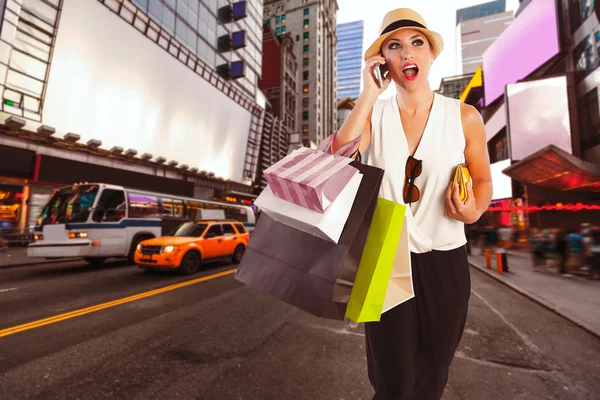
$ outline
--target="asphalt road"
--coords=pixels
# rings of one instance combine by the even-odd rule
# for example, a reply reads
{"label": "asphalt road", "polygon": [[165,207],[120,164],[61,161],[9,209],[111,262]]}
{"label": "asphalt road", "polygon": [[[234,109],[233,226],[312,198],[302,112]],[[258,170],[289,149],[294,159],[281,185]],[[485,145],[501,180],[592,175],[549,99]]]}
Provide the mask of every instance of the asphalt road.
{"label": "asphalt road", "polygon": [[[230,271],[234,266],[221,263],[209,264],[199,273],[188,278],[169,273],[149,273],[124,263],[114,263],[95,269],[80,262],[0,269],[0,337],[0,379],[0,398],[5,399],[257,399],[355,400],[370,399],[372,392],[367,378],[362,327],[341,322],[319,320],[239,284],[228,274],[213,278],[215,274]],[[600,340],[476,270],[472,270],[473,289],[466,331],[454,362],[444,399],[597,399],[600,392]],[[180,287],[172,287],[183,282],[191,283]],[[16,333],[8,329],[19,325]]]}

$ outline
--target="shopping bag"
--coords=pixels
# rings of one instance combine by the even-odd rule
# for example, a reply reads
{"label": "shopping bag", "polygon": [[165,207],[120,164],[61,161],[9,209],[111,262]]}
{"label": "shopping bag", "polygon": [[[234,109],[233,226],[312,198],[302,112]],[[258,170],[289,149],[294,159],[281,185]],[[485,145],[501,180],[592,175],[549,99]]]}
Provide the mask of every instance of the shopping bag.
{"label": "shopping bag", "polygon": [[235,279],[315,316],[343,321],[347,304],[362,254],[375,208],[383,174],[381,169],[352,162],[352,166],[358,169],[362,175],[360,186],[344,228],[337,244],[331,242],[276,221],[264,212],[260,216],[243,258],[235,275]]}
{"label": "shopping bag", "polygon": [[358,171],[353,167],[349,165],[353,159],[333,155],[303,147],[294,151],[264,171],[264,175],[271,190],[276,197],[293,203],[313,211],[323,212],[327,209]]}
{"label": "shopping bag", "polygon": [[272,193],[271,189],[268,185],[255,201],[254,204],[276,221],[337,244],[349,215],[360,185],[362,178],[362,174],[358,173],[353,176],[348,184],[331,204],[324,213],[310,210],[279,198]]}
{"label": "shopping bag", "polygon": [[406,206],[379,198],[367,239],[347,308],[346,317],[356,322],[368,322],[379,321],[382,313],[409,299],[414,297],[406,223]]}

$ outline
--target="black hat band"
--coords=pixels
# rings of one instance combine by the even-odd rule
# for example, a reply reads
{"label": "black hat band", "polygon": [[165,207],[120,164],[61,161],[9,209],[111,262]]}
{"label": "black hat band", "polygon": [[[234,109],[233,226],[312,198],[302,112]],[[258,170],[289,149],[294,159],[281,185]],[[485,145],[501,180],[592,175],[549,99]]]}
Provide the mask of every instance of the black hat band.
{"label": "black hat band", "polygon": [[416,27],[426,29],[428,28],[418,22],[412,20],[402,19],[404,20],[399,20],[392,23],[387,26],[382,32],[380,36],[400,28],[409,27]]}

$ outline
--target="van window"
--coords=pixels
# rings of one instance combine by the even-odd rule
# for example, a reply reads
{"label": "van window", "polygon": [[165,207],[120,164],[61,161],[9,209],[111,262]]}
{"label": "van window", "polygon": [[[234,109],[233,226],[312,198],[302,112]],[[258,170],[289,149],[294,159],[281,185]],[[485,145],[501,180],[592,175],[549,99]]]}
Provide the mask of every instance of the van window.
{"label": "van window", "polygon": [[232,225],[230,224],[223,224],[223,228],[224,234],[225,236],[230,235],[235,235],[236,233]]}
{"label": "van window", "polygon": [[129,218],[159,218],[159,203],[157,197],[133,192],[128,192],[129,210]]}
{"label": "van window", "polygon": [[124,218],[126,208],[125,195],[122,190],[106,189],[102,191],[102,193],[98,202],[92,218],[94,222],[117,222]]}
{"label": "van window", "polygon": [[235,227],[240,234],[244,234],[248,232],[246,230],[245,227],[241,224],[234,224]]}
{"label": "van window", "polygon": [[205,236],[205,238],[212,238],[219,237],[223,236],[223,233],[221,225],[217,225],[219,224],[215,225],[212,225],[209,229]]}
{"label": "van window", "polygon": [[162,198],[162,211],[163,215],[177,217],[183,217],[184,215],[183,201],[179,200],[175,200],[164,198]]}

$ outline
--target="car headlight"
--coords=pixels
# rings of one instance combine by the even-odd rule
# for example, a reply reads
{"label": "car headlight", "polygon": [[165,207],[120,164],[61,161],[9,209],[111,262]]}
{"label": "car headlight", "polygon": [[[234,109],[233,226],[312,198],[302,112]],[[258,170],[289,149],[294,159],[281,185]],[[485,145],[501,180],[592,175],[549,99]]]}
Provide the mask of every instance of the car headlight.
{"label": "car headlight", "polygon": [[141,251],[142,246],[140,245],[142,244],[138,244],[136,249],[137,251]]}
{"label": "car headlight", "polygon": [[170,253],[176,250],[178,248],[175,246],[170,245],[168,246],[164,246],[162,250],[163,253]]}

